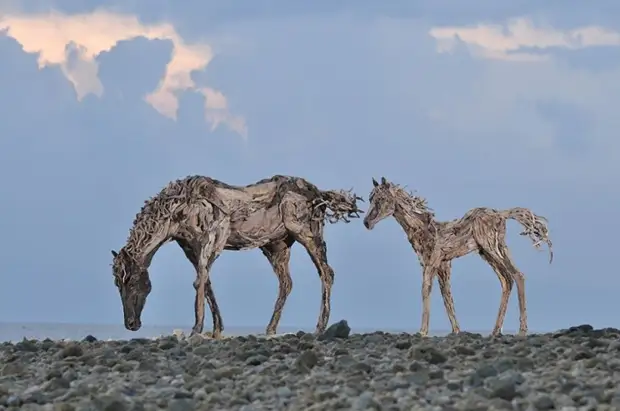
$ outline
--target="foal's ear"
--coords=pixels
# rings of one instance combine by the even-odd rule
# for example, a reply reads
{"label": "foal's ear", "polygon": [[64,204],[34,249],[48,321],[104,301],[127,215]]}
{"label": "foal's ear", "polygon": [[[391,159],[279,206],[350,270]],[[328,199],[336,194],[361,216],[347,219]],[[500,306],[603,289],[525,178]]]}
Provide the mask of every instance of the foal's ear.
{"label": "foal's ear", "polygon": [[376,187],[380,184],[373,178],[372,178],[372,182],[374,187]]}
{"label": "foal's ear", "polygon": [[381,177],[381,183],[382,185],[386,185],[387,183],[387,179],[386,181],[385,177]]}
{"label": "foal's ear", "polygon": [[119,255],[118,254],[116,251],[112,250],[111,251],[111,252],[114,258],[115,258]]}

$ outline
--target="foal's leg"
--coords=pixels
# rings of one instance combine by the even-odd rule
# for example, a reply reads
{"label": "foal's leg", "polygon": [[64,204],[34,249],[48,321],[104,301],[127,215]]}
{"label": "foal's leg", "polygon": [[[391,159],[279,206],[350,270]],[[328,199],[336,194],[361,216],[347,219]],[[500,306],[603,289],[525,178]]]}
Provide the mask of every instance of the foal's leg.
{"label": "foal's leg", "polygon": [[495,326],[492,332],[492,335],[501,335],[510,295],[514,282],[512,273],[509,268],[505,265],[503,256],[493,249],[484,249],[480,251],[481,258],[487,262],[492,267],[501,283],[502,291],[499,310],[498,313]]}
{"label": "foal's leg", "polygon": [[520,316],[520,320],[519,335],[525,336],[528,332],[527,317],[526,299],[525,292],[525,276],[517,268],[511,258],[509,250],[506,244],[503,244],[500,248],[503,255],[503,262],[508,272],[510,272],[516,284]]}
{"label": "foal's leg", "polygon": [[430,298],[432,291],[434,276],[436,273],[436,268],[429,265],[425,265],[423,272],[422,294],[423,308],[421,324],[419,334],[425,338],[428,334],[430,318]]}
{"label": "foal's leg", "polygon": [[[434,277],[437,275],[444,262],[441,250],[434,250],[425,262],[423,270],[422,298],[423,302],[423,310],[421,327],[419,333],[422,336],[427,336],[428,334],[430,318],[430,298],[432,291]],[[447,283],[449,290],[449,279]]]}
{"label": "foal's leg", "polygon": [[[215,297],[210,278],[208,278],[205,284],[205,295],[207,304],[211,310],[213,323],[213,338],[217,339],[221,337],[221,334],[224,328],[218,305]],[[188,242],[180,239],[176,241],[182,249],[188,259],[194,267],[197,273],[198,271],[198,259]],[[207,267],[207,271],[210,271],[211,266]]]}
{"label": "foal's leg", "polygon": [[450,281],[451,277],[451,261],[445,261],[441,263],[437,273],[439,285],[448,318],[451,323],[452,333],[460,333],[460,328],[455,313],[454,303],[451,291],[451,285]]}
{"label": "foal's leg", "polygon": [[290,273],[289,266],[291,247],[294,242],[292,238],[284,241],[274,242],[262,247],[261,250],[269,261],[275,274],[277,275],[279,284],[277,301],[276,300],[272,317],[266,329],[266,334],[271,335],[275,334],[278,326],[285,303],[292,290],[292,279]]}

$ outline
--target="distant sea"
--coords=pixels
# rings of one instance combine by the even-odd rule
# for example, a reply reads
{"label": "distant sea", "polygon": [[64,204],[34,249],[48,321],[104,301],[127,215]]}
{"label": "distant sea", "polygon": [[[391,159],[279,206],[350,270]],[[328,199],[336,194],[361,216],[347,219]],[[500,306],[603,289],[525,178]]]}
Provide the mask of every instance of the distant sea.
{"label": "distant sea", "polygon": [[[54,340],[81,340],[89,334],[101,340],[128,340],[134,338],[152,338],[172,334],[174,330],[180,330],[187,334],[191,331],[191,326],[152,326],[144,325],[138,332],[127,331],[122,324],[115,325],[91,324],[39,323],[0,323],[0,341],[4,342],[9,341],[15,342],[20,341],[24,338],[41,340],[48,338]],[[252,334],[257,335],[264,334],[265,326],[231,327],[225,328],[224,336],[235,336]],[[278,334],[293,333],[300,331],[313,332],[313,328],[305,327],[282,326],[278,328]],[[356,328],[352,325],[352,333],[366,333],[380,330],[376,328]],[[392,329],[380,329],[385,332],[398,333],[405,332],[414,333],[418,330]],[[448,334],[449,330],[431,331],[431,335],[440,336]],[[487,335],[490,331],[468,330],[469,331]],[[205,331],[211,331],[211,326],[205,326]],[[515,332],[506,330],[507,335]]]}

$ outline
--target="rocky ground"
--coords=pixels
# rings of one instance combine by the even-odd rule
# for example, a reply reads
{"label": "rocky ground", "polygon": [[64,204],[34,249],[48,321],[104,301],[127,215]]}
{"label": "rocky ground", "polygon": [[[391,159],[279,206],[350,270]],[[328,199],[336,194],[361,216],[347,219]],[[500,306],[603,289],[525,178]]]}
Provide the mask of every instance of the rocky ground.
{"label": "rocky ground", "polygon": [[45,410],[105,410],[109,411],[166,409],[174,411],[197,410],[432,410],[620,410],[620,329],[595,330],[585,325],[549,334],[532,335],[526,338],[507,336],[493,338],[466,333],[455,336],[422,338],[416,335],[376,333],[350,336],[346,321],[333,325],[322,338],[302,333],[269,339],[248,336],[215,341],[196,336],[188,338],[180,336],[124,341],[100,341],[90,336],[80,342],[30,341],[0,344],[0,409]]}

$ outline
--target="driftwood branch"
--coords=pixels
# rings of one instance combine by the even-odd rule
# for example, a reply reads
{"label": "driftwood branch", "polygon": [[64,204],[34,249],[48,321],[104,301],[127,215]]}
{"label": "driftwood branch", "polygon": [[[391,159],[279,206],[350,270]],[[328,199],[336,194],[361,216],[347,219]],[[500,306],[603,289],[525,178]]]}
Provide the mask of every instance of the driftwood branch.
{"label": "driftwood branch", "polygon": [[520,235],[529,237],[532,241],[535,248],[541,251],[540,248],[543,243],[547,244],[549,255],[549,263],[552,263],[554,255],[552,242],[549,237],[548,232],[548,221],[545,217],[536,215],[530,210],[526,209],[522,209],[526,217],[519,221],[525,229],[520,234]]}
{"label": "driftwood branch", "polygon": [[313,217],[316,220],[324,220],[332,224],[341,221],[348,223],[354,218],[361,218],[360,214],[365,213],[357,206],[357,201],[365,201],[362,197],[358,196],[351,190],[337,190],[322,191],[321,196],[313,201],[313,207],[315,211]]}

